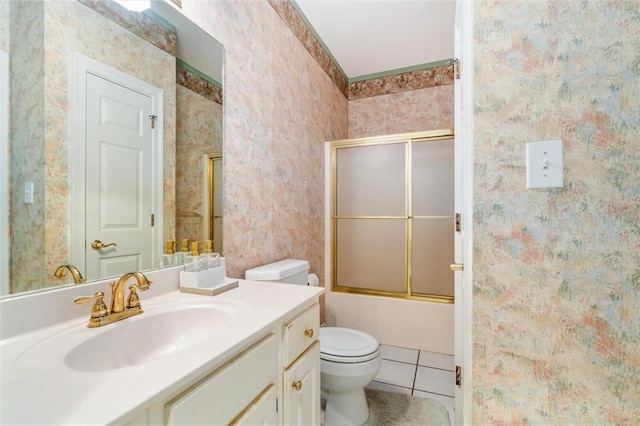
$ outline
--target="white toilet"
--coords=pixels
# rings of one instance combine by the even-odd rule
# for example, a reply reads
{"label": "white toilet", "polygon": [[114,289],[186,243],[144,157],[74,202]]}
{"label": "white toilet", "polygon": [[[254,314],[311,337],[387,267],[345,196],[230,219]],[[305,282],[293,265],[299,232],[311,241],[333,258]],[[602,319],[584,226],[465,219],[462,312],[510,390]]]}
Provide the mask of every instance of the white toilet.
{"label": "white toilet", "polygon": [[[322,396],[326,399],[325,426],[360,426],[368,419],[369,413],[364,388],[377,374],[382,364],[380,345],[374,337],[366,333],[353,329],[337,327],[321,327],[319,337],[321,349],[321,384]],[[302,260],[288,259],[254,268],[246,271],[245,278],[249,280],[264,281],[306,285],[309,267],[309,262]]]}

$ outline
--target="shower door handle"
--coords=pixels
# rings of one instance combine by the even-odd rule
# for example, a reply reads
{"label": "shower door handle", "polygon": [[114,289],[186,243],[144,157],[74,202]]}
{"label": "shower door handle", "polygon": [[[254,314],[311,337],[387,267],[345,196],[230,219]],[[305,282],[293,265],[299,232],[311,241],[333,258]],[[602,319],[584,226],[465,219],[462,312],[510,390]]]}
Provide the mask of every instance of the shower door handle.
{"label": "shower door handle", "polygon": [[454,272],[463,271],[464,269],[464,264],[458,263],[454,263],[450,265],[450,270]]}

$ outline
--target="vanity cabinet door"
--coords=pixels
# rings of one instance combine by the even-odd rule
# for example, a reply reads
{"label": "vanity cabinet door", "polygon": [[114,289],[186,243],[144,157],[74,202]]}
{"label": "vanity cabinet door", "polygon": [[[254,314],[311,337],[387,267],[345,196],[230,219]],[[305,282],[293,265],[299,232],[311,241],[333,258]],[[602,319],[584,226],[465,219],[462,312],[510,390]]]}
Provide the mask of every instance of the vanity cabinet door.
{"label": "vanity cabinet door", "polygon": [[305,350],[314,342],[319,338],[319,304],[316,303],[307,309],[290,321],[284,325],[283,332],[283,364],[285,367],[289,365]]}
{"label": "vanity cabinet door", "polygon": [[271,333],[205,377],[198,383],[183,392],[165,405],[165,425],[226,425],[235,419],[262,394],[273,384],[277,382],[277,342],[275,335]]}
{"label": "vanity cabinet door", "polygon": [[288,368],[283,372],[284,380],[283,385],[284,391],[283,412],[284,424],[288,426],[301,425],[301,426],[316,425],[320,425],[320,342],[316,340],[314,344],[309,348]]}
{"label": "vanity cabinet door", "polygon": [[258,425],[263,426],[275,426],[277,423],[277,415],[276,406],[277,402],[276,385],[270,385],[260,396],[257,400],[252,403],[240,417],[231,422],[231,425],[241,425],[254,426]]}

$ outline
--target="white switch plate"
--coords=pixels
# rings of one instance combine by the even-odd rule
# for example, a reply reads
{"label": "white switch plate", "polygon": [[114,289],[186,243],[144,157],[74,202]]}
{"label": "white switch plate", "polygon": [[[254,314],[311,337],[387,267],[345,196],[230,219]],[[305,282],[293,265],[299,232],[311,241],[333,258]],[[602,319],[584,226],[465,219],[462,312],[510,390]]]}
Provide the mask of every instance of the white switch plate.
{"label": "white switch plate", "polygon": [[34,190],[34,186],[33,182],[26,182],[24,186],[24,203],[29,204],[33,203]]}
{"label": "white switch plate", "polygon": [[537,188],[552,188],[563,187],[563,147],[562,140],[555,140],[551,141],[526,143],[526,185],[528,189]]}

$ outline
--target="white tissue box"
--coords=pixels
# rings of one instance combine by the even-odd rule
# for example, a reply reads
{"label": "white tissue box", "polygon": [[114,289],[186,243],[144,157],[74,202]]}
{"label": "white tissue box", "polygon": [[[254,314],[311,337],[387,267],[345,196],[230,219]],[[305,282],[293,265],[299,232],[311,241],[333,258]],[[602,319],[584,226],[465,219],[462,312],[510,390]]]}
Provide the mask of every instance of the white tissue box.
{"label": "white tissue box", "polygon": [[195,272],[180,271],[180,287],[187,287],[210,288],[225,281],[226,273],[226,263],[223,258],[220,258],[220,266],[201,271]]}

